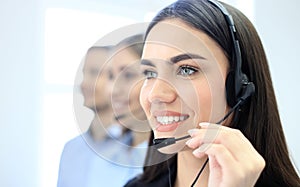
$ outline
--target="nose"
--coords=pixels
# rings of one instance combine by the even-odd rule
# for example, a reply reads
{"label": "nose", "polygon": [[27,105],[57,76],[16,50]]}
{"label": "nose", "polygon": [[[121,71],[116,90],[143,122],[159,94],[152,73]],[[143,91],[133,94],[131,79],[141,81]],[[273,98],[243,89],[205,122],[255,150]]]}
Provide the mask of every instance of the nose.
{"label": "nose", "polygon": [[84,90],[88,89],[88,82],[86,77],[83,77],[83,79],[80,84],[78,88],[79,88],[81,92]]}
{"label": "nose", "polygon": [[151,88],[148,96],[148,101],[151,103],[155,102],[162,103],[170,103],[176,100],[177,94],[175,88],[169,83],[165,80],[161,79],[156,79]]}
{"label": "nose", "polygon": [[108,89],[108,93],[109,93],[111,97],[117,97],[119,95],[125,94],[124,91],[123,86],[125,86],[121,84],[120,81],[121,80],[115,79],[110,79],[108,82],[108,86],[107,84]]}
{"label": "nose", "polygon": [[110,79],[111,80],[108,80],[106,87],[107,89],[107,91],[111,96],[113,91],[114,85],[114,81]]}

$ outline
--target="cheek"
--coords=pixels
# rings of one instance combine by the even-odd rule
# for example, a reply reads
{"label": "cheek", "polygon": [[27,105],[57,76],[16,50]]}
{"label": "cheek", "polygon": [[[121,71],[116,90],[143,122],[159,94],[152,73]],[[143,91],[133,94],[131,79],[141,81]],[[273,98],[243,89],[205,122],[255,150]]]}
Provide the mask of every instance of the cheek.
{"label": "cheek", "polygon": [[140,95],[140,103],[148,119],[150,119],[150,102],[148,100],[148,96],[150,92],[150,86],[149,86],[145,83],[144,83],[141,88]]}
{"label": "cheek", "polygon": [[194,124],[198,124],[201,122],[216,122],[224,116],[224,112],[226,107],[226,102],[224,84],[222,77],[209,76],[205,76],[207,77],[202,77],[198,79],[192,80],[189,83],[181,84],[181,87],[177,87],[177,90],[180,96],[182,102],[191,110],[193,114],[192,119]]}
{"label": "cheek", "polygon": [[134,105],[140,105],[139,103],[139,99],[141,87],[141,83],[134,83],[129,92],[129,99],[131,104]]}
{"label": "cheek", "polygon": [[197,91],[199,100],[200,111],[199,111],[201,115],[200,117],[201,121],[205,121],[215,123],[219,121],[225,114],[226,108],[227,106],[225,88],[225,81],[222,75],[220,74],[210,74],[210,75],[206,77],[206,80]]}
{"label": "cheek", "polygon": [[208,121],[210,117],[211,109],[212,97],[211,93],[211,89],[208,83],[205,81],[201,86],[199,90],[199,86],[197,90],[198,100],[197,104],[198,103],[198,122],[203,121]]}
{"label": "cheek", "polygon": [[99,104],[104,103],[108,103],[106,102],[110,100],[107,90],[107,89],[104,88],[104,85],[106,85],[106,82],[102,80],[100,81],[96,81],[94,86],[93,84],[93,86],[94,92],[93,90],[95,102]]}
{"label": "cheek", "polygon": [[104,95],[105,91],[106,93],[105,89],[106,90],[104,86],[108,83],[107,82],[105,79],[101,78],[98,78],[100,79],[94,81],[94,84],[91,84],[91,85],[95,91],[96,96],[95,94],[95,96],[97,97],[100,95],[98,94],[103,95]]}
{"label": "cheek", "polygon": [[210,118],[211,104],[212,99],[211,90],[209,85],[207,81],[202,80],[202,81],[197,80],[191,82],[191,86],[190,86],[183,91],[182,90],[180,95],[183,101],[184,99],[185,103],[192,111],[194,115],[193,118],[194,124],[197,124],[202,121],[206,121]]}

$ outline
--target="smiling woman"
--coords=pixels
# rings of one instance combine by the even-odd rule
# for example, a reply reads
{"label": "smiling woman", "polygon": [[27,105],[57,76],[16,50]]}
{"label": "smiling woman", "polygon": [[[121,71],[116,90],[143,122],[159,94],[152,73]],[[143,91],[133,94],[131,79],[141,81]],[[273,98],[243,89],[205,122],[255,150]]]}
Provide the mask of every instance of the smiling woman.
{"label": "smiling woman", "polygon": [[[202,32],[188,32],[189,26],[178,20],[159,22],[147,36],[147,42],[144,49],[143,59],[141,68],[146,77],[141,94],[141,101],[145,111],[150,118],[147,118],[153,123],[154,134],[155,138],[169,137],[173,136],[178,137],[186,135],[187,131],[202,121],[209,121],[216,122],[226,113],[226,98],[224,90],[225,80],[229,65],[225,56],[221,50],[214,41],[210,39]],[[185,146],[184,142],[183,142],[164,148],[164,150],[170,153],[177,151]],[[172,36],[163,38],[163,46],[161,43],[161,30],[168,32],[167,29],[172,30]],[[189,41],[187,46],[182,40]],[[214,54],[210,53],[215,47]],[[170,152],[166,150],[173,149]],[[180,119],[175,122],[176,118]],[[176,45],[177,47],[171,47]]]}
{"label": "smiling woman", "polygon": [[[238,186],[248,187],[255,186],[300,186],[300,180],[290,160],[279,116],[265,53],[259,37],[255,29],[248,19],[238,10],[228,5],[212,0],[180,0],[160,11],[152,21],[147,31],[140,69],[146,78],[141,89],[140,101],[149,121],[153,133],[149,143],[150,145],[147,160],[143,174],[130,181],[126,186],[174,186],[178,187],[193,186],[227,187]],[[158,152],[152,145],[152,140],[164,138],[178,139],[182,140],[168,146],[160,146]],[[192,137],[187,141],[183,141],[183,137]],[[156,156],[174,154],[174,156]],[[217,125],[221,118],[222,124]],[[226,115],[232,111],[232,115]]]}

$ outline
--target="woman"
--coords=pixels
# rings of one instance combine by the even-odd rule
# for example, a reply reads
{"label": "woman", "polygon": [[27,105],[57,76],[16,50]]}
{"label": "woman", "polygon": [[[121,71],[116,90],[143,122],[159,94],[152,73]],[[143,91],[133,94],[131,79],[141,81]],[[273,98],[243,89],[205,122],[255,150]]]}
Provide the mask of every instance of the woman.
{"label": "woman", "polygon": [[111,52],[114,46],[92,46],[87,52],[83,69],[83,79],[80,86],[84,100],[84,106],[90,109],[94,112],[94,117],[89,127],[88,131],[94,141],[101,141],[106,136],[106,132],[102,128],[102,126],[106,128],[111,125],[112,119],[112,111],[111,104],[109,99],[110,97],[109,92],[102,88],[108,81],[107,70],[103,69],[104,65],[109,58]]}
{"label": "woman", "polygon": [[[115,153],[109,160],[121,165],[133,167],[142,167],[144,162],[145,157],[147,150],[147,140],[149,139],[150,131],[147,119],[139,101],[140,89],[142,85],[142,76],[139,72],[139,65],[143,47],[143,34],[138,34],[126,38],[120,42],[115,46],[111,57],[107,64],[108,72],[108,82],[109,88],[108,90],[111,96],[110,101],[112,104],[112,111],[114,118],[114,122],[122,128],[121,138],[129,140],[123,144],[122,143],[118,145],[118,149],[115,149]],[[123,154],[118,154],[121,149]]]}
{"label": "woman", "polygon": [[108,66],[109,86],[109,90],[111,97],[112,108],[114,117],[116,122],[123,126],[125,131],[131,130],[134,134],[132,145],[135,146],[146,140],[149,135],[149,126],[144,112],[141,106],[139,101],[140,89],[142,85],[143,76],[140,74],[139,70],[140,60],[142,52],[143,46],[143,34],[138,34],[127,38],[118,43],[115,47],[112,56],[109,61]]}
{"label": "woman", "polygon": [[[116,186],[122,186],[130,179],[136,175],[142,173],[142,169],[147,149],[147,140],[149,137],[149,127],[144,113],[140,105],[138,97],[141,85],[141,75],[136,68],[142,53],[143,43],[143,35],[139,35],[129,37],[123,40],[115,46],[95,46],[90,48],[87,52],[83,68],[83,79],[81,83],[81,89],[84,99],[84,106],[92,110],[95,115],[87,131],[67,142],[62,153],[61,157],[58,181],[57,187],[73,187]],[[131,127],[143,124],[146,129],[134,129]],[[117,180],[112,180],[112,176],[117,176]],[[82,115],[80,112],[75,114]],[[75,116],[79,118],[83,116]],[[119,151],[123,152],[120,155]]]}
{"label": "woman", "polygon": [[[73,186],[71,187],[82,186],[91,187],[97,184],[101,181],[98,176],[103,167],[107,167],[105,161],[95,153],[95,149],[107,150],[110,146],[107,137],[107,129],[112,125],[112,110],[109,92],[104,87],[108,82],[107,70],[103,69],[104,65],[109,58],[113,46],[94,46],[89,48],[85,57],[82,71],[83,77],[80,87],[84,100],[84,106],[93,111],[94,115],[92,121],[88,123],[89,127],[87,131],[68,141],[65,145],[61,156],[57,187],[64,187]],[[86,125],[85,123],[80,125]]]}
{"label": "woman", "polygon": [[[126,186],[214,186],[230,187],[235,186],[300,186],[300,180],[290,160],[281,124],[266,57],[259,37],[254,27],[244,15],[233,7],[210,0],[180,0],[160,11],[148,27],[142,59],[141,68],[146,78],[141,90],[140,101],[152,128],[153,136],[156,140],[173,137],[180,139],[176,143],[171,140],[168,146],[158,148],[160,152],[168,154],[178,153],[173,156],[165,156],[155,151],[151,145],[143,174],[130,181]],[[183,141],[187,137],[192,137],[187,141]],[[234,26],[231,16],[235,22]]]}

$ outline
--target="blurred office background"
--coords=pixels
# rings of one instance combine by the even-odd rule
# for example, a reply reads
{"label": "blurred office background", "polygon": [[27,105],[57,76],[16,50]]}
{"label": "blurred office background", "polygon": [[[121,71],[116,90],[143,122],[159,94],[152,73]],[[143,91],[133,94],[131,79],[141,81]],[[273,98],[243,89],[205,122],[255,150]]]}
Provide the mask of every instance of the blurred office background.
{"label": "blurred office background", "polygon": [[[0,186],[7,187],[51,187],[56,185],[58,167],[61,151],[66,142],[80,133],[73,112],[73,85],[77,69],[87,49],[103,36],[113,30],[129,24],[150,21],[157,11],[175,0],[114,0],[110,1],[100,0],[0,0],[0,79],[1,83],[0,104]],[[298,98],[300,94],[299,77],[300,64],[298,55],[300,51],[300,21],[300,0],[288,0],[284,1],[276,0],[227,0],[227,2],[239,8],[251,19],[257,28],[265,46],[269,61],[284,129],[292,156],[299,167],[300,161],[299,133],[300,127],[298,118],[300,102]]]}

